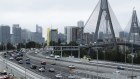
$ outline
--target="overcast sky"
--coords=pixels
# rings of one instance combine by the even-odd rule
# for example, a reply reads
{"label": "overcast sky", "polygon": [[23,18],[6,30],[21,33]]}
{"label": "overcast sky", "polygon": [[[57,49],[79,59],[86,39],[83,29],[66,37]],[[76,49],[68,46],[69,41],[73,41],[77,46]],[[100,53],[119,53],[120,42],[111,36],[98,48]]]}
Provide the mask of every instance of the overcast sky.
{"label": "overcast sky", "polygon": [[[86,22],[91,13],[95,7],[99,0],[0,0],[0,24],[8,25],[12,26],[12,24],[20,24],[21,27],[24,28],[30,29],[31,31],[35,31],[35,25],[37,24],[43,27],[44,34],[43,34],[46,38],[46,31],[48,27],[57,28],[60,30],[58,31],[63,33],[64,29],[64,26],[67,26],[76,25],[76,24],[78,20],[82,20]],[[127,24],[130,19],[131,14],[132,16],[132,12],[134,5],[137,12],[138,16],[140,16],[140,0],[109,0],[109,2],[116,16],[119,21],[121,26],[124,28]]]}

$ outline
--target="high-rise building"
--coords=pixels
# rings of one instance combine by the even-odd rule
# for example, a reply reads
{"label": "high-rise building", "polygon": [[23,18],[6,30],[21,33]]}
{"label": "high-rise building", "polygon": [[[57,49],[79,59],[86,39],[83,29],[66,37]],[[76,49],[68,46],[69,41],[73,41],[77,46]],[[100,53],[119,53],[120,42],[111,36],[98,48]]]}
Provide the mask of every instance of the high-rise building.
{"label": "high-rise building", "polygon": [[42,33],[42,27],[36,24],[36,32],[41,33]]}
{"label": "high-rise building", "polygon": [[124,31],[120,31],[122,32],[119,32],[119,37],[123,39],[124,38],[126,38],[127,39],[129,35],[129,33]]}
{"label": "high-rise building", "polygon": [[21,41],[21,27],[19,27],[19,24],[14,24],[12,28],[12,43],[17,44],[15,43],[20,43]]}
{"label": "high-rise building", "polygon": [[10,37],[11,39],[10,31],[10,27],[7,25],[1,25],[0,28],[0,41],[1,45],[3,42],[4,44],[7,43],[11,42],[11,41]]}
{"label": "high-rise building", "polygon": [[26,29],[22,29],[21,32],[21,39],[22,43],[28,42],[31,41],[32,35],[30,31]]}
{"label": "high-rise building", "polygon": [[84,21],[78,21],[77,24],[78,27],[84,27]]}
{"label": "high-rise building", "polygon": [[58,39],[60,39],[61,43],[65,43],[66,41],[66,36],[64,34],[60,33],[58,35]]}
{"label": "high-rise building", "polygon": [[93,37],[92,39],[93,35],[89,33],[84,33],[83,37],[84,39],[84,43],[87,44],[93,43]]}
{"label": "high-rise building", "polygon": [[51,41],[58,42],[58,29],[52,29],[48,28],[47,33],[48,31],[47,36],[47,45],[50,46],[50,43]]}
{"label": "high-rise building", "polygon": [[104,33],[103,32],[99,32],[99,38],[97,39],[102,39],[102,41],[104,37]]}
{"label": "high-rise building", "polygon": [[36,32],[31,32],[31,41],[33,41],[40,44],[44,43],[44,38],[42,36],[42,27],[38,25],[36,25]]}
{"label": "high-rise building", "polygon": [[81,35],[83,32],[80,27],[72,26],[69,26],[65,27],[65,34],[66,38],[67,42],[66,40],[67,44],[71,42],[72,41],[74,41],[78,43],[79,45],[81,43],[82,39],[82,35]]}
{"label": "high-rise building", "polygon": [[65,26],[65,31],[66,41],[68,45],[71,41],[75,41],[73,39],[75,38],[74,33],[76,32],[72,33],[74,30],[71,30],[76,27],[74,26],[67,26],[66,28]]}
{"label": "high-rise building", "polygon": [[77,34],[77,43],[82,44],[83,44],[84,41],[83,36],[84,23],[84,21],[78,21],[77,24],[78,28],[76,29],[78,29]]}
{"label": "high-rise building", "polygon": [[36,25],[36,32],[40,34],[39,35],[42,39],[42,27],[38,25]]}

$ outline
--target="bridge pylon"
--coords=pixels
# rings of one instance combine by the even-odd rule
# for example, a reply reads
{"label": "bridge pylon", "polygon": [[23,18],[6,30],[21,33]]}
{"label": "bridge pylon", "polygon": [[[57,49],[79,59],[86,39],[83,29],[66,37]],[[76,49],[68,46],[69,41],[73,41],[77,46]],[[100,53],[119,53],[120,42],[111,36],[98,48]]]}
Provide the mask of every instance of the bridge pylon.
{"label": "bridge pylon", "polygon": [[[96,29],[95,29],[95,37],[94,40],[96,43],[99,37],[99,29],[101,25],[101,21],[102,21],[102,19],[104,18],[106,22],[106,33],[107,35],[106,35],[106,38],[107,36],[112,38],[110,38],[111,39],[113,44],[114,44],[114,46],[116,46],[117,47],[117,42],[116,43],[115,32],[114,32],[113,23],[112,23],[111,15],[110,15],[110,10],[109,10],[108,0],[101,0],[101,3],[100,3],[100,10],[99,10],[98,20],[97,21]],[[109,35],[109,32],[108,29],[110,29],[110,35]],[[106,16],[102,18],[102,16]],[[111,36],[110,36],[111,35]]]}
{"label": "bridge pylon", "polygon": [[133,12],[131,20],[130,29],[128,39],[129,42],[137,44],[140,44],[140,26],[139,21],[137,15],[136,10],[133,10]]}

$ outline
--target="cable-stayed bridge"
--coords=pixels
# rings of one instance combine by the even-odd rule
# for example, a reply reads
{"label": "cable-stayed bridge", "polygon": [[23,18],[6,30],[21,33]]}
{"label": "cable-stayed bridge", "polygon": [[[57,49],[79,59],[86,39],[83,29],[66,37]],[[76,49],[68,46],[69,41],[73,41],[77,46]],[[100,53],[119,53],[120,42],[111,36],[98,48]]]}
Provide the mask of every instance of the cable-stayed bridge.
{"label": "cable-stayed bridge", "polygon": [[[125,36],[125,33],[124,35],[125,37],[121,38],[119,38],[120,32],[123,31],[113,11],[108,1],[109,0],[100,0],[93,11],[86,23],[84,28],[84,32],[87,33],[94,33],[92,32],[96,33],[94,35],[94,43],[96,43],[96,47],[98,42],[98,45],[102,46],[106,46],[111,45],[113,47],[117,47],[119,45],[132,46],[132,43],[134,47],[140,47],[140,25],[136,12],[136,10],[133,10],[133,13],[131,19],[126,28],[124,31],[129,33],[127,34],[129,35]],[[101,42],[102,40],[102,43],[99,43],[99,41]]]}

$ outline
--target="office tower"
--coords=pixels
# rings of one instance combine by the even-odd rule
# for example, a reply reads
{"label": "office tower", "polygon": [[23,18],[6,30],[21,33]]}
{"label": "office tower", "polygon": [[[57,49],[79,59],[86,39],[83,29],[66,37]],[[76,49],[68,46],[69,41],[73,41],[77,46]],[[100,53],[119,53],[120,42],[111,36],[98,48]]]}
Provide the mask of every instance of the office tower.
{"label": "office tower", "polygon": [[93,43],[93,32],[92,34],[88,33],[85,33],[83,34],[84,44],[88,44]]}
{"label": "office tower", "polygon": [[31,41],[33,41],[40,44],[44,43],[44,38],[42,36],[42,27],[38,25],[36,25],[36,32],[31,32]]}
{"label": "office tower", "polygon": [[32,40],[31,39],[32,35],[30,31],[26,29],[22,29],[21,32],[21,39],[22,43],[28,42]]}
{"label": "office tower", "polygon": [[10,27],[7,25],[1,25],[0,28],[0,43],[3,44],[4,43],[5,44],[11,42],[11,41],[10,37],[11,39],[10,31]]}
{"label": "office tower", "polygon": [[65,30],[64,28],[65,32],[66,39],[67,41],[66,40],[67,44],[71,42],[71,41],[78,42],[76,43],[80,44],[82,39],[81,40],[81,35],[82,33],[81,28],[74,26],[67,26],[66,28],[65,26]]}
{"label": "office tower", "polygon": [[36,32],[39,33],[39,37],[42,37],[42,27],[38,25],[36,25]]}
{"label": "office tower", "polygon": [[17,43],[21,43],[21,27],[19,27],[19,24],[13,24],[12,31],[12,43],[17,44]]}
{"label": "office tower", "polygon": [[83,36],[84,23],[84,21],[78,21],[77,24],[78,28],[77,35],[77,43],[82,44],[83,44],[84,41]]}
{"label": "office tower", "polygon": [[65,43],[66,41],[66,37],[63,33],[59,33],[58,35],[58,39],[60,39],[61,43]]}
{"label": "office tower", "polygon": [[58,29],[52,29],[48,28],[47,33],[48,31],[47,36],[47,45],[50,46],[50,42],[53,41],[54,42],[58,42]]}
{"label": "office tower", "polygon": [[68,45],[71,41],[75,41],[72,39],[76,36],[73,36],[74,33],[72,33],[72,29],[76,27],[74,26],[67,26],[66,28],[65,26],[65,31],[66,41]]}
{"label": "office tower", "polygon": [[78,21],[77,24],[78,27],[84,27],[84,21]]}

